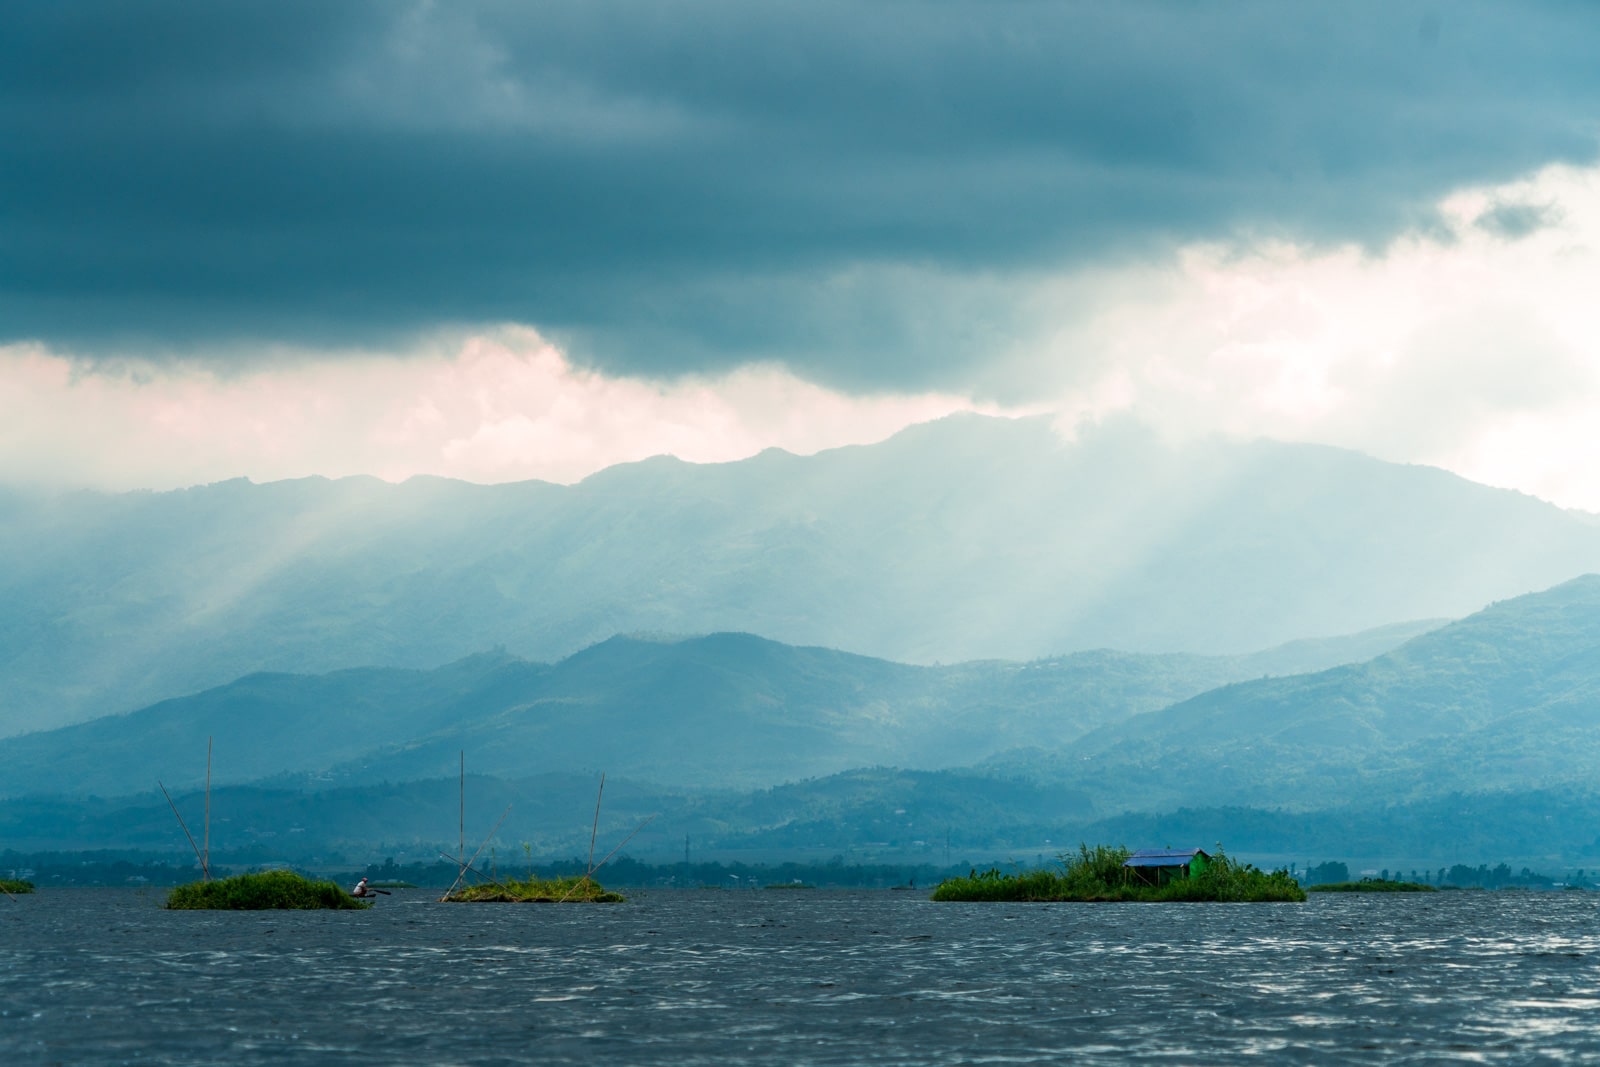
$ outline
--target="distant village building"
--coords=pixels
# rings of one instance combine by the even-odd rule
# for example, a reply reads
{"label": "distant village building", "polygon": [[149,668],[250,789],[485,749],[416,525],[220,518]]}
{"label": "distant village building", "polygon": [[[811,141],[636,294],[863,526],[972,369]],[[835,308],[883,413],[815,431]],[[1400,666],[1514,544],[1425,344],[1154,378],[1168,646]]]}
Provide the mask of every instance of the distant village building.
{"label": "distant village building", "polygon": [[1149,885],[1161,885],[1177,878],[1187,878],[1195,876],[1206,870],[1212,858],[1201,849],[1141,849],[1133,852],[1123,865],[1131,879]]}

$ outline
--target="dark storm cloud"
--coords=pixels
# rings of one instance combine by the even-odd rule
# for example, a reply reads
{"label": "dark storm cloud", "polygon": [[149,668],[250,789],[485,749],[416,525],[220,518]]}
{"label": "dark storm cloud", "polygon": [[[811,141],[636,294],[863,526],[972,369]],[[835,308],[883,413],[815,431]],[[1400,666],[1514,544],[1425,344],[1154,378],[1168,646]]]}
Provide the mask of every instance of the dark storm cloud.
{"label": "dark storm cloud", "polygon": [[1373,242],[1427,220],[1428,205],[1454,185],[1511,177],[1547,161],[1594,157],[1600,17],[1587,5],[1409,4],[674,3],[470,4],[12,2],[0,18],[0,334],[94,351],[129,345],[219,352],[256,339],[323,345],[380,343],[441,324],[512,320],[538,325],[608,369],[668,373],[776,356],[821,379],[870,385],[957,382],[984,346],[918,278],[1023,273],[1157,250],[1173,241],[1243,232]]}

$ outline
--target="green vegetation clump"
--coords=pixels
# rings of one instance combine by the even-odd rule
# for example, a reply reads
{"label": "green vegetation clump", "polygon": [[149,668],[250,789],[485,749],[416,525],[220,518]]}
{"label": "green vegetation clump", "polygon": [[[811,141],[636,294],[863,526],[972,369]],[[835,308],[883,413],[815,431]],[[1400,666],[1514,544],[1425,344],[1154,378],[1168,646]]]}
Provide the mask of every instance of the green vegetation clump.
{"label": "green vegetation clump", "polygon": [[0,891],[14,895],[26,894],[34,892],[35,886],[31,881],[12,879],[0,879]]}
{"label": "green vegetation clump", "polygon": [[623,902],[626,898],[618,893],[607,890],[592,878],[579,876],[563,878],[543,879],[531,877],[521,881],[494,882],[459,888],[443,899],[450,902],[555,903],[610,903]]}
{"label": "green vegetation clump", "polygon": [[1310,892],[1361,893],[1422,892],[1436,892],[1436,887],[1417,882],[1364,878],[1358,881],[1350,881],[1314,885],[1309,887]]}
{"label": "green vegetation clump", "polygon": [[1190,877],[1174,878],[1159,886],[1142,883],[1122,864],[1131,854],[1126,848],[1081,845],[1077,853],[1063,853],[1059,870],[1048,868],[1005,874],[996,869],[947,880],[934,889],[933,901],[994,901],[1017,902],[1090,901],[1121,902],[1304,902],[1305,891],[1285,871],[1263,872],[1252,865],[1234,863],[1219,852],[1204,871]]}
{"label": "green vegetation clump", "polygon": [[986,902],[1042,902],[1075,899],[1068,894],[1062,874],[1045,868],[1004,875],[997,867],[982,872],[974,872],[965,877],[957,877],[945,880],[937,886],[930,898],[935,901]]}
{"label": "green vegetation clump", "polygon": [[779,882],[775,883],[769,883],[763,887],[768,890],[808,890],[816,888],[814,884],[802,882]]}
{"label": "green vegetation clump", "polygon": [[370,904],[354,899],[340,886],[330,881],[314,881],[289,871],[269,871],[209,881],[193,882],[174,888],[167,899],[166,908],[177,910],[311,910],[315,909],[356,910],[368,908]]}

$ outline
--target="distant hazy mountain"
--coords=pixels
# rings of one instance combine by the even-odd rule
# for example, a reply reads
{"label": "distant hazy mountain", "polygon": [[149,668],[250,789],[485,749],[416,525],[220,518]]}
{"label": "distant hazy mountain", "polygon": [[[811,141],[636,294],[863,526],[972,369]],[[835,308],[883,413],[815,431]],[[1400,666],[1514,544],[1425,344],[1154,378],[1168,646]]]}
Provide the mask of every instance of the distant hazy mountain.
{"label": "distant hazy mountain", "polygon": [[994,769],[1081,784],[1102,804],[1138,810],[1161,810],[1166,806],[1229,803],[1318,807],[1355,801],[1402,800],[1454,792],[1542,789],[1561,786],[1587,791],[1600,781],[1600,576],[1589,575],[1537,594],[1515,598],[1412,640],[1364,664],[1343,666],[1312,675],[1247,681],[1213,690],[1166,709],[1111,723],[1073,742],[1057,755],[1001,758]]}
{"label": "distant hazy mountain", "polygon": [[158,777],[170,786],[193,787],[204,773],[204,738],[215,737],[215,778],[220,784],[314,774],[321,783],[401,781],[449,775],[466,749],[472,771],[514,777],[587,768],[700,789],[772,784],[874,764],[927,768],[963,765],[1018,745],[1060,746],[1101,725],[1164,706],[1231,680],[1349,661],[1399,643],[1429,623],[1232,657],[1091,652],[1022,664],[992,661],[941,667],[910,666],[817,648],[797,648],[738,633],[677,640],[616,637],[550,666],[499,654],[475,656],[433,671],[359,668],[318,676],[259,674],[195,695],[74,726],[0,740],[0,796],[38,793],[115,795],[150,790]]}
{"label": "distant hazy mountain", "polygon": [[[1308,860],[1366,855],[1397,863],[1540,859],[1593,867],[1600,800],[1600,575],[1492,606],[1362,662],[1291,677],[1261,677],[1262,664],[1306,655],[1304,647],[1235,659],[1095,653],[1036,662],[917,667],[730,634],[674,641],[615,638],[553,665],[488,654],[433,671],[359,670],[314,677],[263,675],[128,715],[0,742],[0,848],[184,847],[163,800],[148,789],[158,775],[174,787],[183,810],[197,815],[206,734],[217,738],[216,842],[261,858],[422,852],[450,839],[457,751],[469,751],[471,837],[485,834],[506,802],[516,808],[496,847],[527,841],[548,852],[580,848],[598,769],[612,772],[603,827],[614,842],[649,814],[660,816],[630,851],[670,858],[686,833],[703,847],[824,856],[846,848],[929,859],[954,846],[1038,851],[1079,841],[1226,843]],[[1252,679],[1209,687],[1213,676]],[[1327,643],[1323,663],[1343,658]]]}
{"label": "distant hazy mountain", "polygon": [[1137,428],[1106,426],[1064,444],[1045,421],[964,416],[911,428],[883,443],[799,457],[773,450],[737,463],[698,466],[663,458],[608,469],[571,488],[534,482],[486,487],[422,477],[397,486],[365,478],[251,484],[242,480],[171,493],[0,495],[0,734],[62,724],[225,683],[252,671],[322,672],[356,665],[433,667],[495,645],[538,660],[564,656],[619,632],[744,632],[910,662],[1027,659],[1094,647],[1225,654],[1418,618],[1459,616],[1483,604],[1600,569],[1600,526],[1526,496],[1479,486],[1435,469],[1392,465],[1338,449],[1266,443],[1168,446]]}

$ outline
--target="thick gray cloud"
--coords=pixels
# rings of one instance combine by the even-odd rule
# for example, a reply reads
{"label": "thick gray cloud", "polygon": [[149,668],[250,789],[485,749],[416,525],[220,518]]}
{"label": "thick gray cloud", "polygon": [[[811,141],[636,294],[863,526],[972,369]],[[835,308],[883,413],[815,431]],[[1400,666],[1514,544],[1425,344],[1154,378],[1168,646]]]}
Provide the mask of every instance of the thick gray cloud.
{"label": "thick gray cloud", "polygon": [[1018,276],[1158,250],[1173,241],[1247,233],[1374,242],[1426,221],[1434,199],[1461,183],[1506,179],[1547,161],[1593,159],[1600,89],[1600,10],[1581,4],[1173,4],[640,2],[400,4],[12,2],[0,25],[0,339],[36,338],[90,352],[123,348],[229,351],[260,339],[320,345],[383,343],[442,324],[525,321],[568,341],[580,357],[612,370],[667,374],[777,357],[822,380],[861,386],[963,383],[986,346],[969,308],[921,278]]}

